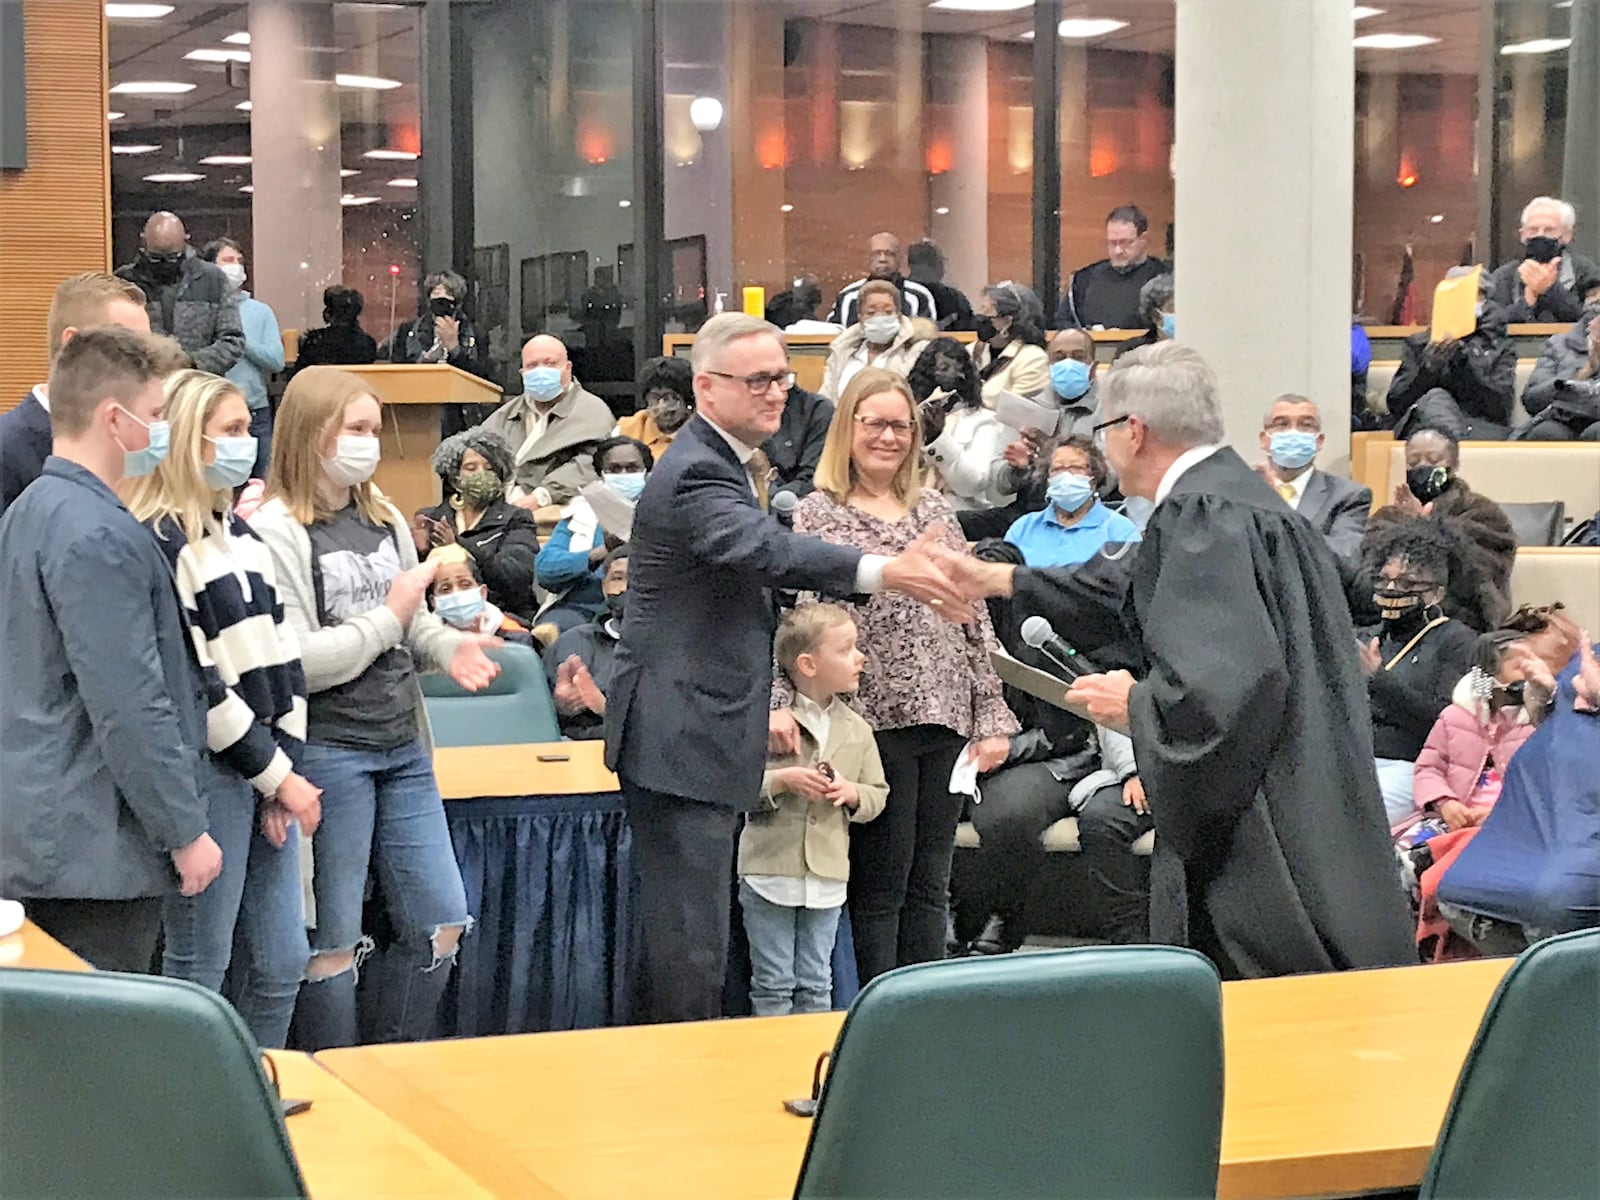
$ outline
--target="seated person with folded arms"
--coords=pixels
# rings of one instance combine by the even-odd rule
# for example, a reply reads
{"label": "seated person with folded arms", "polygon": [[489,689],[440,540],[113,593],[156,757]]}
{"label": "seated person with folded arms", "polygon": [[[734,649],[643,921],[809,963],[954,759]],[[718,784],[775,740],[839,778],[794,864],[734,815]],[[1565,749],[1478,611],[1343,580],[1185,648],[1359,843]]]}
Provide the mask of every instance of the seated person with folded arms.
{"label": "seated person with folded arms", "polygon": [[788,611],[777,631],[774,656],[794,686],[790,709],[800,729],[800,751],[769,760],[757,809],[748,814],[739,845],[739,892],[752,963],[751,1004],[757,1017],[829,1010],[832,1002],[831,958],[850,871],[850,825],[875,819],[884,808],[888,790],[873,731],[842,697],[857,690],[866,659],[858,648],[856,626],[847,611],[832,604],[808,604]]}
{"label": "seated person with folded arms", "polygon": [[627,600],[629,549],[625,543],[608,553],[599,571],[606,612],[593,621],[575,626],[562,633],[545,652],[545,665],[563,736],[577,741],[604,738],[605,696],[610,686],[615,655]]}
{"label": "seated person with folded arms", "polygon": [[1581,319],[1569,330],[1549,339],[1522,395],[1522,405],[1533,420],[1516,435],[1522,440],[1551,441],[1579,440],[1600,442],[1600,301],[1586,308]]}
{"label": "seated person with folded arms", "polygon": [[474,556],[458,542],[433,549],[427,556],[426,562],[438,567],[426,594],[428,606],[446,624],[463,632],[483,634],[501,638],[509,644],[532,646],[532,639],[527,627],[513,616],[504,612],[489,599],[489,589],[484,585],[481,568]]}
{"label": "seated person with folded arms", "polygon": [[[570,502],[535,560],[536,582],[552,595],[538,614],[539,624],[552,624],[562,631],[601,618],[606,610],[601,581],[605,558],[621,541],[602,526],[592,505],[580,494]],[[603,483],[628,503],[636,502],[656,461],[648,446],[632,438],[620,436],[605,439],[593,449],[593,470]]]}
{"label": "seated person with folded arms", "polygon": [[1086,562],[1108,545],[1141,541],[1141,532],[1131,520],[1106,506],[1101,498],[1107,490],[1109,470],[1104,457],[1090,438],[1075,435],[1067,438],[1051,455],[1046,493],[1047,507],[1019,518],[1008,529],[1005,539],[1020,550],[1027,567],[1036,568],[1075,566]]}

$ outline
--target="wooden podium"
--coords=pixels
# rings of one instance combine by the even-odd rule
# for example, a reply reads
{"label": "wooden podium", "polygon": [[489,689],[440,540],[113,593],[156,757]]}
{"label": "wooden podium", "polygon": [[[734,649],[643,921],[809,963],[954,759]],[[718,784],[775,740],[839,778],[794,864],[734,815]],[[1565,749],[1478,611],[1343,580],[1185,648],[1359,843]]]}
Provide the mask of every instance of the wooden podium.
{"label": "wooden podium", "polygon": [[431,466],[432,455],[438,446],[444,404],[498,405],[503,398],[499,386],[453,366],[442,364],[379,364],[339,368],[362,378],[382,403],[384,415],[381,436],[382,459],[375,477],[378,486],[408,518],[420,509],[441,501],[440,483]]}

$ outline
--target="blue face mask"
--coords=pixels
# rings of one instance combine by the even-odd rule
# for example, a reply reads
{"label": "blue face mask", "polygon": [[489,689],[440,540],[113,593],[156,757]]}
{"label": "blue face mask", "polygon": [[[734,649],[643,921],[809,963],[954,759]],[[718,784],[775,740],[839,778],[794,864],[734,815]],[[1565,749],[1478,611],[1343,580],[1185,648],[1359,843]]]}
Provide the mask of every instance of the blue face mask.
{"label": "blue face mask", "polygon": [[214,488],[229,489],[240,487],[248,481],[254,468],[258,447],[258,440],[254,436],[211,438],[215,448],[215,457],[213,462],[205,467],[204,476],[207,483]]}
{"label": "blue face mask", "polygon": [[149,433],[148,448],[131,451],[124,449],[124,475],[129,478],[140,478],[150,475],[166,457],[170,444],[170,427],[168,421],[162,420],[147,423],[141,420],[119,403],[118,408],[133,420],[147,429]]}
{"label": "blue face mask", "polygon": [[1063,472],[1049,477],[1046,495],[1051,504],[1068,513],[1078,512],[1094,495],[1093,482],[1085,476],[1070,472]]}
{"label": "blue face mask", "polygon": [[1292,470],[1304,467],[1313,461],[1317,452],[1317,435],[1309,432],[1293,431],[1282,431],[1271,434],[1269,441],[1269,454],[1272,462],[1280,467]]}
{"label": "blue face mask", "polygon": [[1162,316],[1161,326],[1163,335],[1166,339],[1170,340],[1175,338],[1175,314],[1165,312]]}
{"label": "blue face mask", "polygon": [[647,477],[645,472],[632,472],[630,473],[606,473],[602,475],[602,482],[628,500],[637,502],[644,489]]}
{"label": "blue face mask", "polygon": [[561,368],[542,366],[523,371],[524,393],[538,401],[552,401],[565,390],[562,380]]}
{"label": "blue face mask", "polygon": [[459,629],[471,629],[484,608],[484,599],[480,589],[469,589],[435,596],[435,613],[448,624]]}
{"label": "blue face mask", "polygon": [[1089,365],[1074,359],[1064,359],[1050,364],[1050,375],[1053,389],[1058,396],[1068,400],[1076,400],[1083,396],[1089,388],[1091,372]]}

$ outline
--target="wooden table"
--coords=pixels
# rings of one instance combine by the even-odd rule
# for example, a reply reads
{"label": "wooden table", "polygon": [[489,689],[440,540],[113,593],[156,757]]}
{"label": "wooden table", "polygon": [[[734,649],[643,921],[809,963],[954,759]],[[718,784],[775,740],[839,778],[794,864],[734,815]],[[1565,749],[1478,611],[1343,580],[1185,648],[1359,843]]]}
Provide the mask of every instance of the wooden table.
{"label": "wooden table", "polygon": [[[816,1056],[832,1047],[842,1016],[822,1015],[603,1030],[330,1051],[318,1060],[401,1122],[420,1132],[482,1185],[506,1196],[536,1180],[568,1200],[635,1195],[702,1200],[776,1198],[792,1194],[809,1126],[781,1110],[782,1099],[807,1093]],[[1418,1185],[1461,1062],[1508,959],[1472,963],[1225,984],[1224,993],[1227,1083],[1220,1190],[1222,1197],[1306,1196]]]}
{"label": "wooden table", "polygon": [[65,971],[88,971],[93,969],[90,965],[38,927],[30,920],[25,919],[21,929],[0,939],[0,967],[56,970]]}
{"label": "wooden table", "polygon": [[[419,1136],[379,1110],[305,1054],[275,1051],[268,1054],[276,1067],[282,1096],[313,1101],[310,1110],[287,1119],[286,1128],[313,1200],[360,1198],[486,1197],[490,1194]],[[549,1194],[531,1190],[522,1193],[536,1198]]]}
{"label": "wooden table", "polygon": [[604,766],[604,744],[597,740],[503,746],[441,747],[434,751],[434,771],[444,800],[531,795],[578,795],[614,792],[618,790],[617,777]]}

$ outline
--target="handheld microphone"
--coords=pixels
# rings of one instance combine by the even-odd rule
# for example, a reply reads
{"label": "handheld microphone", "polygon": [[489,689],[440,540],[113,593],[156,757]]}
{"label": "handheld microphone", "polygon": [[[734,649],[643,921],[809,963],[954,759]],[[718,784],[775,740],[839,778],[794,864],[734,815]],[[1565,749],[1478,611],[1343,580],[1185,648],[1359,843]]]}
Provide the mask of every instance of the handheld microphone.
{"label": "handheld microphone", "polygon": [[1023,621],[1020,632],[1024,642],[1044,655],[1074,679],[1096,673],[1096,668],[1073,647],[1056,635],[1049,621],[1042,616],[1033,615]]}
{"label": "handheld microphone", "polygon": [[787,526],[792,526],[793,515],[798,503],[798,499],[792,491],[780,490],[771,495],[769,499],[769,512]]}

